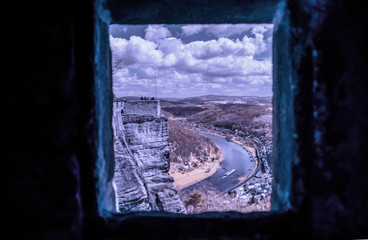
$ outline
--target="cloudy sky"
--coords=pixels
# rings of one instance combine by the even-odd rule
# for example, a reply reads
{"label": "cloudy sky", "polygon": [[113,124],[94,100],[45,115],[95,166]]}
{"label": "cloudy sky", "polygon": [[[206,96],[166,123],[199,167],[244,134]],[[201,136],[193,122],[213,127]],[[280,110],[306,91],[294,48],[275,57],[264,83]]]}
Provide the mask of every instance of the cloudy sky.
{"label": "cloudy sky", "polygon": [[152,97],[156,96],[155,87],[156,86],[158,98],[177,98],[208,95],[245,96],[272,96],[272,42],[273,24],[212,24],[208,25],[110,25],[110,45],[112,53],[113,83],[113,90],[116,97],[131,96],[147,96]]}

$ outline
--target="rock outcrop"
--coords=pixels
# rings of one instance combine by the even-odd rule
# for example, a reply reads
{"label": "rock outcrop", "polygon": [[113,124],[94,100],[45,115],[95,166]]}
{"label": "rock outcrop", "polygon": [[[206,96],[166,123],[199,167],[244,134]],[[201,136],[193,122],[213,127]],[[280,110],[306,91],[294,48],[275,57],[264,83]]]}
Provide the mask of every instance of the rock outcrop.
{"label": "rock outcrop", "polygon": [[113,182],[116,194],[117,210],[121,212],[126,211],[163,211],[177,213],[186,213],[185,208],[178,195],[177,190],[172,177],[168,173],[169,168],[168,133],[168,119],[160,114],[160,105],[158,100],[114,100],[114,113],[113,118],[114,140],[115,167],[114,180]]}

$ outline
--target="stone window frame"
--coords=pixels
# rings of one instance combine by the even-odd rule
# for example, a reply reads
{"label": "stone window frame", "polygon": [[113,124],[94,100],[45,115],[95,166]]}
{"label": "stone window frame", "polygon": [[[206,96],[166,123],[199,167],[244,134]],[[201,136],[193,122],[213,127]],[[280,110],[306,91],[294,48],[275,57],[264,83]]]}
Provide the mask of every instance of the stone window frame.
{"label": "stone window frame", "polygon": [[[172,218],[178,221],[183,218],[190,218],[194,216],[160,212],[134,212],[126,214],[115,213],[115,206],[114,191],[112,186],[113,168],[114,164],[112,140],[112,87],[111,60],[108,32],[110,24],[187,24],[254,23],[274,23],[273,45],[273,167],[274,182],[272,188],[271,211],[263,213],[230,213],[226,212],[204,213],[193,215],[207,218],[212,221],[225,217],[245,219],[251,219],[255,216],[265,217],[286,212],[291,209],[297,211],[299,207],[298,203],[303,196],[292,183],[296,181],[293,170],[299,161],[297,153],[297,136],[295,128],[295,115],[294,102],[296,94],[297,84],[295,77],[296,73],[292,69],[292,55],[290,49],[291,38],[289,16],[285,0],[278,0],[249,1],[248,5],[234,0],[226,1],[213,1],[210,7],[201,5],[193,7],[191,12],[180,11],[183,5],[175,6],[159,0],[155,2],[145,1],[117,7],[119,0],[101,0],[95,2],[94,66],[95,91],[96,101],[95,110],[97,126],[96,140],[97,156],[95,174],[97,181],[97,198],[99,215],[107,219],[115,219],[137,218]],[[230,12],[221,12],[223,2],[234,6]],[[298,178],[298,185],[302,184]],[[208,15],[202,14],[207,11]]]}

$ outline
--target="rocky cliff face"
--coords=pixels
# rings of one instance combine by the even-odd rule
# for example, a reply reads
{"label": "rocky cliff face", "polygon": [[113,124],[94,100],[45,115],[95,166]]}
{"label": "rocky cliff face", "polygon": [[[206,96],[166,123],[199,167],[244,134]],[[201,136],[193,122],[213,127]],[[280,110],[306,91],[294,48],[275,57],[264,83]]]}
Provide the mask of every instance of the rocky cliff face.
{"label": "rocky cliff face", "polygon": [[[168,173],[169,168],[168,149],[168,121],[166,117],[160,116],[159,105],[159,101],[114,101],[114,108],[113,124],[114,134],[114,147],[115,161],[114,186],[116,194],[117,207],[118,211],[163,211],[177,213],[187,213],[178,195],[177,190],[172,178]],[[136,107],[137,105],[141,106],[140,111],[132,112],[132,107]],[[159,110],[152,111],[151,105],[155,106]]]}

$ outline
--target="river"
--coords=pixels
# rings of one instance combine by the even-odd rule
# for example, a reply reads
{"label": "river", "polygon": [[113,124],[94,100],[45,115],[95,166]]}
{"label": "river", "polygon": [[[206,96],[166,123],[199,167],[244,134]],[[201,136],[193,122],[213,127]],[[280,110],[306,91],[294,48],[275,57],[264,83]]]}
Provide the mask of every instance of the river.
{"label": "river", "polygon": [[[238,178],[247,175],[248,177],[255,167],[255,162],[250,153],[241,146],[231,141],[227,141],[226,139],[208,133],[198,132],[200,134],[205,136],[213,141],[222,151],[224,155],[224,160],[221,162],[220,167],[214,174],[207,178],[186,188],[181,191],[184,192],[190,192],[196,189],[203,191],[209,188],[213,188],[221,192],[225,191],[233,186],[237,185],[239,182]],[[235,168],[235,172],[231,174],[224,178],[225,173],[230,171]]]}

